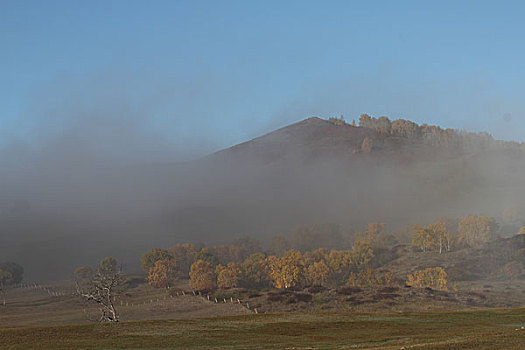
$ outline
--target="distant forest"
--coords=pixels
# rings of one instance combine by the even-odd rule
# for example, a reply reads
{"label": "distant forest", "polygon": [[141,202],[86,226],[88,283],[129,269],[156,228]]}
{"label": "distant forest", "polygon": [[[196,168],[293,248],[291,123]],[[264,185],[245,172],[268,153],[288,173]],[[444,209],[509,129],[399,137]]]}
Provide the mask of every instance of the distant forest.
{"label": "distant forest", "polygon": [[[372,117],[367,114],[362,114],[359,119],[359,126],[375,130],[380,136],[392,136],[424,141],[427,144],[434,146],[441,146],[461,149],[465,151],[482,150],[496,146],[519,150],[525,150],[525,142],[520,143],[513,141],[507,141],[495,140],[488,132],[470,132],[452,129],[448,128],[444,129],[439,126],[424,124],[420,125],[409,120],[399,119],[391,121],[388,117],[382,116],[378,118]],[[343,117],[330,117],[328,120],[335,125],[349,125],[356,126],[355,119],[351,124],[347,124]]]}

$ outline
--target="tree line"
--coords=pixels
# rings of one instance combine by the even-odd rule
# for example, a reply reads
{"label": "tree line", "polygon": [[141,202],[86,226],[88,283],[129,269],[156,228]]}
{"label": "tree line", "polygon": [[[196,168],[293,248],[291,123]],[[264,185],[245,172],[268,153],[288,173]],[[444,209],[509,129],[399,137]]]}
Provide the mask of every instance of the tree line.
{"label": "tree line", "polygon": [[[525,143],[519,143],[511,141],[503,141],[495,140],[488,132],[469,132],[447,128],[442,128],[439,126],[424,124],[420,125],[412,121],[403,119],[390,120],[387,116],[382,116],[378,118],[372,117],[367,114],[362,114],[359,118],[359,126],[375,130],[380,136],[392,136],[410,139],[421,140],[427,144],[434,146],[458,148],[468,151],[477,151],[485,149],[491,146],[501,146],[514,149],[525,150]],[[327,120],[336,126],[347,125],[342,115],[339,118],[331,117]],[[362,146],[364,152],[369,149],[371,141],[369,138],[365,138],[366,145]],[[356,126],[355,119],[350,125]]]}
{"label": "tree line", "polygon": [[[407,230],[391,234],[386,231],[384,223],[370,223],[364,229],[357,231],[343,230],[339,225],[329,224],[300,225],[293,228],[288,236],[274,235],[267,249],[262,249],[259,241],[246,235],[229,245],[207,246],[203,244],[180,243],[166,249],[156,248],[141,255],[141,265],[146,274],[147,281],[152,287],[170,289],[178,279],[188,280],[190,287],[195,290],[211,292],[217,290],[240,288],[256,290],[298,288],[321,286],[329,288],[350,287],[372,288],[377,287],[390,287],[402,284],[415,287],[425,287],[447,290],[447,272],[439,266],[416,270],[404,277],[396,276],[394,272],[384,268],[389,259],[390,248],[400,243],[409,243],[420,251],[433,251],[441,254],[464,247],[479,248],[497,237],[498,225],[494,217],[483,215],[472,215],[459,219],[441,218],[426,226],[416,225],[407,225]],[[118,321],[118,315],[115,310],[114,299],[122,286],[124,279],[115,259],[109,257],[102,260],[96,269],[85,266],[76,269],[77,292],[84,300],[96,303],[100,310],[100,321]],[[524,249],[516,251],[513,262],[507,265],[508,274],[521,274],[525,254]]]}
{"label": "tree line", "polygon": [[[248,245],[238,245],[206,247],[199,247],[189,243],[179,244],[167,249],[154,249],[142,255],[141,261],[149,283],[156,288],[170,288],[177,279],[189,279],[190,286],[197,290],[208,290],[238,288],[258,289],[315,286],[334,288],[345,286],[359,286],[363,287],[386,286],[403,283],[419,286],[428,286],[446,289],[446,272],[438,267],[409,276],[403,281],[395,280],[393,272],[380,268],[384,246],[397,243],[392,235],[385,233],[385,223],[371,223],[363,230],[355,233],[351,248],[339,249],[322,247],[310,249],[328,226],[335,237],[341,238],[340,233],[334,226],[328,225],[298,226],[293,229],[290,239],[277,235],[273,237],[268,250],[263,251],[253,239],[245,239],[245,243],[252,242]],[[291,248],[291,242],[302,243]],[[373,265],[374,257],[377,261]]]}

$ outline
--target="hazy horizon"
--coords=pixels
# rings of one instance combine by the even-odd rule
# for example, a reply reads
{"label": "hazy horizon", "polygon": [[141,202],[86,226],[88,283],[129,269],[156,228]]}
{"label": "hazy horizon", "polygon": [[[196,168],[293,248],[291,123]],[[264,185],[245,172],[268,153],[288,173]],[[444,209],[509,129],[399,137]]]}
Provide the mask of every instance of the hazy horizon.
{"label": "hazy horizon", "polygon": [[248,140],[282,126],[313,116],[329,117],[343,114],[349,122],[363,113],[471,131],[487,131],[497,138],[522,142],[524,127],[522,89],[523,73],[516,69],[523,60],[525,51],[516,44],[523,26],[517,11],[507,11],[498,5],[443,2],[431,6],[415,2],[368,4],[353,2],[331,2],[321,7],[309,2],[271,2],[262,6],[237,2],[160,2],[147,6],[139,2],[91,2],[86,4],[56,1],[48,3],[4,3],[0,12],[0,40],[3,50],[0,60],[0,124],[1,146],[29,145],[39,148],[71,137],[79,150],[112,154],[119,159],[132,159],[126,149],[131,148],[138,161],[169,161],[198,157]]}

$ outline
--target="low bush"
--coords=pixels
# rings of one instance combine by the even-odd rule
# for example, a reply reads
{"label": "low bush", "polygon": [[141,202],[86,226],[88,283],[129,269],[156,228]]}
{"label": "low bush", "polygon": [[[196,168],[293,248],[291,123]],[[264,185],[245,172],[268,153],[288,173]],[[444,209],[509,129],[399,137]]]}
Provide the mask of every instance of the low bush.
{"label": "low bush", "polygon": [[305,293],[296,293],[295,296],[298,301],[305,302],[311,302],[312,300],[312,295]]}
{"label": "low bush", "polygon": [[355,287],[341,287],[336,290],[337,294],[345,295],[349,295],[361,292],[362,290],[361,288]]}

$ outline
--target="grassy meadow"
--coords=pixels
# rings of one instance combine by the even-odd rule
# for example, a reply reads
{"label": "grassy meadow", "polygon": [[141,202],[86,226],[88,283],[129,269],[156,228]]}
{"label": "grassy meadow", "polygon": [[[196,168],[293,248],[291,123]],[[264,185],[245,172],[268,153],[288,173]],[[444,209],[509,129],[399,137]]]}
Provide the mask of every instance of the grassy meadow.
{"label": "grassy meadow", "polygon": [[137,321],[114,324],[94,324],[8,328],[0,329],[0,348],[5,349],[218,349],[406,349],[523,349],[525,345],[525,317],[525,308],[467,311],[439,311],[420,313],[315,313],[257,314],[176,320]]}

